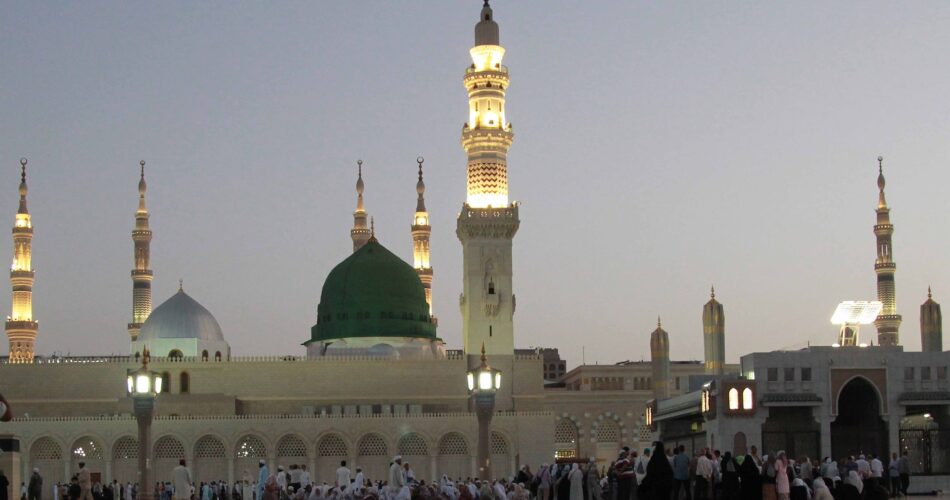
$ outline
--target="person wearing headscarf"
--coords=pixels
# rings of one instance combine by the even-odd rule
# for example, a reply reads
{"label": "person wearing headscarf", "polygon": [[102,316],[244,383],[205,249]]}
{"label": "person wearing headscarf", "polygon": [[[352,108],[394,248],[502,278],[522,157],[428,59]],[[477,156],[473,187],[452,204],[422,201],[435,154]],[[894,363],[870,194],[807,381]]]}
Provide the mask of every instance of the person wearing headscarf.
{"label": "person wearing headscarf", "polygon": [[733,457],[731,453],[727,451],[723,455],[719,465],[721,481],[721,498],[724,500],[737,500],[739,492],[739,474],[740,466]]}
{"label": "person wearing headscarf", "polygon": [[790,494],[790,483],[787,470],[789,466],[788,460],[784,451],[780,451],[776,454],[775,463],[775,490],[778,500],[789,500]]}
{"label": "person wearing headscarf", "polygon": [[800,478],[795,477],[791,483],[790,488],[790,498],[793,500],[811,500],[811,492],[806,482]]}
{"label": "person wearing headscarf", "polygon": [[550,500],[550,493],[552,481],[552,477],[549,465],[546,463],[542,463],[538,473],[538,485],[537,500]]}
{"label": "person wearing headscarf", "polygon": [[556,500],[569,500],[570,494],[570,484],[569,480],[570,464],[563,464],[559,469],[557,475],[555,496]]}
{"label": "person wearing headscarf", "polygon": [[596,460],[592,458],[587,465],[586,476],[586,488],[588,500],[601,500],[602,496],[602,491],[600,485],[600,479],[599,472],[597,468]]}
{"label": "person wearing headscarf", "polygon": [[848,472],[848,477],[844,480],[844,484],[850,485],[855,487],[860,495],[863,491],[864,485],[859,473],[859,472],[853,470]]}
{"label": "person wearing headscarf", "polygon": [[640,484],[638,488],[638,500],[670,500],[673,483],[673,469],[668,459],[662,442],[658,441],[654,443],[652,456],[647,464],[646,475],[644,479]]}
{"label": "person wearing headscarf", "polygon": [[584,500],[583,478],[584,476],[577,463],[572,464],[570,472],[568,474],[569,488],[569,500]]}
{"label": "person wearing headscarf", "polygon": [[739,466],[739,498],[742,500],[762,500],[762,476],[759,472],[759,466],[756,465],[755,458],[751,454],[747,454],[742,460],[742,465]]}
{"label": "person wearing headscarf", "polygon": [[835,500],[830,490],[827,485],[822,478],[818,478],[813,481],[813,496],[812,500]]}

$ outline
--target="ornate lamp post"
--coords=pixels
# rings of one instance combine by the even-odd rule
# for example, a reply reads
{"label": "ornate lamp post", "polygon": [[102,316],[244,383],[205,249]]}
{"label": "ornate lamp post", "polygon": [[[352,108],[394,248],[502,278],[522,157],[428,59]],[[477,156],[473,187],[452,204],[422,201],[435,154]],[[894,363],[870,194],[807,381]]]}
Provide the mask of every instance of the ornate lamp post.
{"label": "ornate lamp post", "polygon": [[151,424],[153,419],[155,398],[162,388],[162,378],[160,374],[149,370],[148,365],[150,356],[147,348],[143,351],[142,360],[142,366],[136,370],[128,370],[127,375],[127,383],[128,395],[133,398],[133,407],[138,425],[138,461],[140,485],[137,495],[137,500],[152,500],[152,489],[150,468],[151,442]]}
{"label": "ornate lamp post", "polygon": [[489,446],[491,421],[494,410],[496,393],[501,384],[501,371],[490,367],[487,363],[484,344],[482,344],[481,365],[467,372],[467,382],[470,395],[474,397],[474,404],[478,422],[478,444],[477,448],[478,478],[483,479],[490,479],[491,469],[491,463]]}

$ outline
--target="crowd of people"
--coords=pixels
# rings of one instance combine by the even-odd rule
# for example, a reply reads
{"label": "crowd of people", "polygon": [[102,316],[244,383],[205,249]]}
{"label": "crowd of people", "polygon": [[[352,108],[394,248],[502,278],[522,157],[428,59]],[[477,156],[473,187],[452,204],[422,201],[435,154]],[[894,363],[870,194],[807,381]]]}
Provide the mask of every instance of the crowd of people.
{"label": "crowd of people", "polygon": [[[242,479],[230,484],[226,481],[194,482],[184,459],[172,472],[173,480],[154,483],[153,500],[878,500],[907,495],[910,473],[907,452],[900,456],[893,453],[887,465],[876,455],[849,456],[834,462],[829,456],[817,463],[806,457],[794,460],[781,451],[760,456],[755,445],[742,457],[705,448],[689,454],[683,446],[667,448],[660,441],[640,452],[624,447],[609,465],[600,468],[595,460],[571,460],[567,463],[541,464],[535,473],[525,464],[513,477],[493,479],[443,477],[429,482],[416,476],[409,463],[400,456],[394,457],[385,478],[368,478],[360,467],[351,470],[343,460],[332,478],[319,482],[311,477],[306,465],[279,466],[272,472],[263,459],[253,477],[246,469]],[[53,484],[51,500],[137,500],[139,484],[113,482],[104,485],[92,481],[89,472],[81,462],[80,468],[68,484]],[[21,500],[43,500],[43,479],[35,468],[28,483],[21,484]],[[7,480],[0,470],[0,486]]]}

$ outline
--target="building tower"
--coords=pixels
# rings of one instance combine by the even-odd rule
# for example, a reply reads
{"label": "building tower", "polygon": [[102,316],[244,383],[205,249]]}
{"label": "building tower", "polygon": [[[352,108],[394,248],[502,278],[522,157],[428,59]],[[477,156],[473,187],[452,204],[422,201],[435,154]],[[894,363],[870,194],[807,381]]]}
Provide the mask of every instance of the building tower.
{"label": "building tower", "polygon": [[670,374],[669,342],[668,333],[662,329],[660,318],[658,317],[656,330],[651,333],[650,340],[652,375],[652,387],[655,400],[665,399],[670,396],[669,386]]}
{"label": "building tower", "polygon": [[152,302],[151,283],[153,279],[153,273],[150,267],[150,242],[152,238],[152,232],[149,227],[149,214],[145,204],[146,183],[144,176],[145,161],[143,159],[140,163],[140,180],[138,185],[139,197],[139,204],[136,214],[135,227],[132,232],[132,239],[134,243],[133,268],[131,272],[133,287],[132,321],[128,325],[128,331],[132,342],[137,340],[142,325],[151,313],[152,309]]}
{"label": "building tower", "polygon": [[353,251],[355,252],[365,244],[371,238],[371,232],[367,225],[367,213],[364,208],[363,195],[364,185],[361,174],[362,160],[358,160],[358,179],[356,185],[356,189],[358,196],[357,203],[357,207],[354,213],[354,225],[350,232],[353,243]]}
{"label": "building tower", "polygon": [[920,314],[921,347],[923,352],[942,352],[942,317],[940,305],[932,299],[932,295],[930,287],[928,287],[927,300],[921,305]]}
{"label": "building tower", "polygon": [[877,181],[879,189],[879,202],[876,210],[877,216],[877,222],[874,228],[877,244],[877,257],[875,263],[875,269],[877,277],[877,288],[878,300],[884,305],[875,322],[878,333],[878,344],[882,346],[892,346],[899,345],[899,327],[903,318],[897,313],[895,279],[896,264],[893,260],[892,251],[892,236],[894,229],[889,217],[889,211],[884,194],[885,182],[882,166],[883,157],[878,156],[879,174]]}
{"label": "building tower", "polygon": [[6,322],[5,327],[9,342],[9,362],[14,363],[32,363],[34,356],[34,348],[39,324],[32,317],[32,289],[34,282],[34,273],[31,260],[31,244],[33,233],[31,218],[27,208],[26,158],[21,158],[21,182],[19,186],[20,202],[13,229],[14,253],[10,276],[12,288],[12,311]]}
{"label": "building tower", "polygon": [[413,265],[423,285],[427,302],[429,306],[429,314],[432,318],[432,290],[433,272],[430,262],[430,243],[431,227],[424,199],[425,185],[423,179],[423,166],[424,158],[420,156],[417,158],[418,168],[418,181],[416,187],[418,198],[411,231],[413,242]]}
{"label": "building tower", "polygon": [[[507,171],[507,153],[513,138],[512,128],[505,118],[505,92],[509,82],[508,69],[501,64],[505,49],[499,45],[499,28],[493,19],[493,11],[486,0],[475,28],[475,43],[470,53],[473,62],[466,70],[463,80],[469,97],[469,121],[462,128],[461,143],[467,155],[467,198],[458,217],[456,233],[463,247],[463,291],[460,297],[460,306],[463,319],[463,344],[472,368],[480,362],[479,351],[483,343],[488,356],[514,356],[513,315],[516,307],[512,284],[512,240],[519,227],[518,206],[508,201]],[[504,362],[494,358],[491,365],[501,367]]]}
{"label": "building tower", "polygon": [[725,345],[724,312],[723,305],[716,300],[714,287],[711,287],[711,298],[703,307],[703,323],[705,362],[705,372],[709,375],[723,375],[725,360]]}

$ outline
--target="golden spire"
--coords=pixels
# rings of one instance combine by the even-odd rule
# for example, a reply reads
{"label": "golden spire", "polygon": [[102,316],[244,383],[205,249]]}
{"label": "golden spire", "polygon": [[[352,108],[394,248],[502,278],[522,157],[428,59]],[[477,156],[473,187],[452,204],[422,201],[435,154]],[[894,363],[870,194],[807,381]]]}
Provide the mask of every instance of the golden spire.
{"label": "golden spire", "polygon": [[883,157],[879,155],[878,159],[879,165],[879,175],[877,180],[877,184],[879,188],[879,203],[878,208],[886,208],[887,204],[886,203],[884,190],[885,186],[885,179],[883,175],[883,166],[882,168]]}
{"label": "golden spire", "polygon": [[144,175],[145,160],[140,160],[140,180],[138,186],[139,196],[140,194],[140,199],[138,211],[141,212],[147,212],[145,201],[145,195],[147,187]]}
{"label": "golden spire", "polygon": [[28,190],[26,180],[26,167],[28,163],[28,159],[24,157],[20,159],[21,169],[21,182],[19,186],[20,202],[18,213],[21,214],[28,214],[27,205],[27,196]]}
{"label": "golden spire", "polygon": [[658,315],[657,320],[657,328],[660,329],[661,329],[661,320],[660,315]]}
{"label": "golden spire", "polygon": [[357,161],[358,167],[358,179],[356,185],[356,190],[358,194],[357,212],[364,212],[363,195],[364,188],[364,184],[361,173],[361,169],[363,162],[361,159]]}
{"label": "golden spire", "polygon": [[424,159],[421,155],[417,157],[418,169],[418,175],[417,190],[418,198],[416,212],[426,212],[424,200],[425,185],[423,179],[423,167]]}
{"label": "golden spire", "polygon": [[711,299],[715,299],[715,290],[714,285],[711,285],[711,290],[710,295],[711,293]]}

